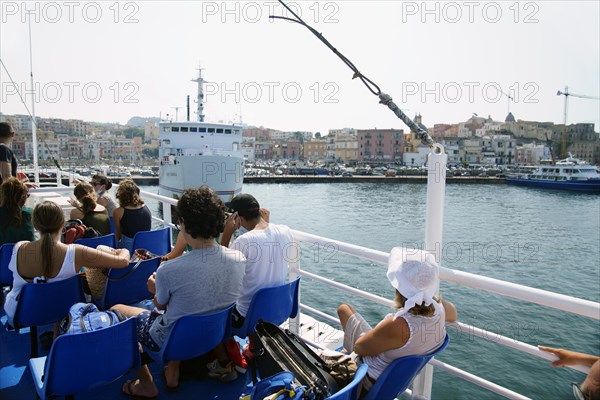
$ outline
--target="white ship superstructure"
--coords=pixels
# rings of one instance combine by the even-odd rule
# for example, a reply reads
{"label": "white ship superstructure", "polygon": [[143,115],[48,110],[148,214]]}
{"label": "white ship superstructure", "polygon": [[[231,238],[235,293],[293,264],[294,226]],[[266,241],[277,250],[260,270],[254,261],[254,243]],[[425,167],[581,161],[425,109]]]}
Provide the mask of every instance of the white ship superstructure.
{"label": "white ship superstructure", "polygon": [[243,177],[243,156],[241,148],[243,127],[233,124],[217,124],[204,122],[203,106],[203,80],[200,69],[200,76],[194,81],[198,82],[198,122],[160,122],[159,127],[159,138],[160,142],[159,151],[160,164],[159,183],[159,194],[168,197],[179,197],[186,188],[207,185],[217,192],[223,201],[228,201],[234,196],[242,191]]}

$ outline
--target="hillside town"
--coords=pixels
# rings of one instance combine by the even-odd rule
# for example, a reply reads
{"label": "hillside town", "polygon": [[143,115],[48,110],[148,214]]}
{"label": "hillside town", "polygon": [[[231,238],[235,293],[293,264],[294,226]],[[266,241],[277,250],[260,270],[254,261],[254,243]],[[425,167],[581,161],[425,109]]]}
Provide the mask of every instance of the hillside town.
{"label": "hillside town", "polygon": [[[449,165],[534,165],[563,157],[570,153],[591,164],[600,165],[600,138],[592,123],[575,123],[567,126],[550,122],[528,121],[517,119],[510,112],[503,121],[473,115],[464,122],[453,124],[435,123],[429,130],[430,135],[446,147]],[[413,134],[402,129],[367,129],[351,128],[331,129],[325,135],[319,132],[283,131],[265,127],[244,126],[242,147],[247,162],[274,161],[297,161],[311,164],[338,163],[349,165],[391,165],[422,166],[429,151]],[[159,130],[159,119],[134,117],[126,125],[90,122],[72,119],[44,118],[37,117],[38,160],[85,161],[96,163],[114,163],[152,165],[158,164]],[[28,115],[0,115],[0,121],[10,122],[16,132],[12,147],[16,155],[25,162],[32,159],[32,122]],[[423,124],[423,117],[418,114],[413,119],[418,124]]]}

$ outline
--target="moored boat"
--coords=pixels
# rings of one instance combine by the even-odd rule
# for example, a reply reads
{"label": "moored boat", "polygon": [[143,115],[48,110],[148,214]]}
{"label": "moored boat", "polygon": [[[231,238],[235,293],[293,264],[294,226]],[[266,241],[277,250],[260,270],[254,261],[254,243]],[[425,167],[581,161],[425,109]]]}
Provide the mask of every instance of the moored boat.
{"label": "moored boat", "polygon": [[600,192],[600,174],[596,167],[576,158],[569,154],[568,158],[559,161],[552,165],[540,165],[536,171],[526,174],[509,176],[505,179],[507,184],[525,186],[576,191],[595,192]]}
{"label": "moored boat", "polygon": [[159,194],[168,197],[178,197],[186,188],[207,185],[215,190],[222,200],[228,201],[242,190],[243,178],[243,158],[241,148],[243,127],[236,125],[208,123],[204,122],[203,107],[203,85],[204,81],[200,70],[198,78],[193,81],[198,82],[198,121],[189,121],[185,122],[169,121],[159,123],[159,138],[160,142],[159,153],[160,162],[159,175]]}

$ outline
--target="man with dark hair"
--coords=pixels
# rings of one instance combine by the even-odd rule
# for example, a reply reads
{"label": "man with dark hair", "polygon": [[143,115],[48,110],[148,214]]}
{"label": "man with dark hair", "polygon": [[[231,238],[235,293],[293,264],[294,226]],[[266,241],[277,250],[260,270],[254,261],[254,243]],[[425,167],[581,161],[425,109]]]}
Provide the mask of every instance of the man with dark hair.
{"label": "man with dark hair", "polygon": [[4,180],[11,176],[16,176],[18,163],[13,151],[8,147],[14,136],[14,131],[9,123],[5,122],[0,122],[0,183]]}
{"label": "man with dark hair", "polygon": [[253,296],[260,288],[282,285],[287,280],[288,262],[296,253],[293,248],[293,239],[290,228],[286,226],[269,223],[269,214],[267,210],[261,208],[257,200],[249,194],[240,194],[233,198],[229,205],[230,209],[235,212],[225,221],[225,228],[221,238],[221,245],[228,246],[234,231],[243,226],[248,231],[237,238],[229,247],[241,251],[247,259],[246,266],[240,294],[233,312],[233,327],[241,327]]}
{"label": "man with dark hair", "polygon": [[[126,305],[117,305],[113,307],[129,317],[136,317],[138,340],[146,346],[155,351],[159,350],[175,322],[182,316],[215,312],[226,308],[232,304],[238,297],[244,271],[245,259],[239,252],[219,245],[215,239],[223,232],[225,216],[224,205],[215,192],[206,186],[199,188],[185,190],[177,205],[178,222],[180,233],[192,250],[174,259],[162,263],[155,274],[148,279],[148,290],[155,294],[153,301],[158,310],[164,310],[164,314]],[[124,394],[134,397],[154,397],[159,393],[148,368],[144,365],[138,373],[138,380],[126,382],[122,388]],[[164,371],[165,380],[168,388],[175,389],[179,381],[179,361],[170,361]],[[237,378],[233,365],[226,365],[220,369],[224,381]]]}

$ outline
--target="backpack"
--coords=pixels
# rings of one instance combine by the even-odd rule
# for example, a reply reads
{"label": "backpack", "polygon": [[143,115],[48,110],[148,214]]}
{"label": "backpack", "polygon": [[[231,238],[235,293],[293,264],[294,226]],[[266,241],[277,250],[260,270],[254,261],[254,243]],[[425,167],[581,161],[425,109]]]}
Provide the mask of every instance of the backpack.
{"label": "backpack", "polygon": [[255,327],[255,334],[257,339],[255,343],[255,363],[261,377],[271,376],[283,371],[289,371],[293,374],[295,384],[304,389],[303,399],[320,400],[327,398],[338,390],[338,385],[330,373],[331,369],[302,339],[287,329],[284,330],[274,324],[260,320]]}
{"label": "backpack", "polygon": [[264,379],[263,379],[254,385],[249,393],[240,396],[239,400],[275,400],[298,399],[303,399],[304,391],[302,387],[298,387],[294,382],[295,379],[293,374],[288,371],[283,371]]}
{"label": "backpack", "polygon": [[91,303],[85,303],[79,302],[70,307],[69,313],[61,322],[59,328],[59,335],[66,334],[72,334],[83,333],[103,329],[128,319],[118,311],[99,311],[97,307]]}
{"label": "backpack", "polygon": [[62,242],[66,244],[70,244],[74,243],[77,239],[84,238],[92,238],[96,237],[101,236],[99,232],[93,228],[87,227],[83,224],[81,220],[77,219],[71,219],[66,222],[62,232]]}

